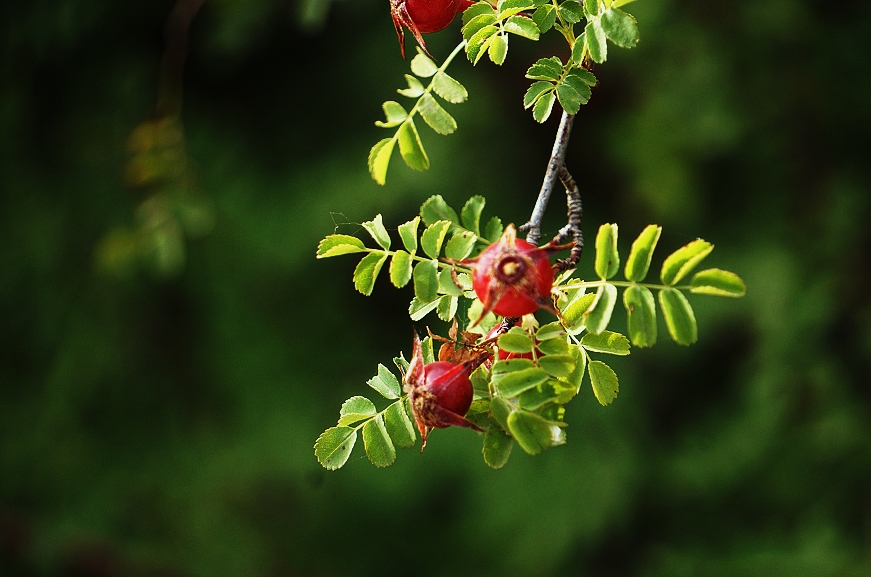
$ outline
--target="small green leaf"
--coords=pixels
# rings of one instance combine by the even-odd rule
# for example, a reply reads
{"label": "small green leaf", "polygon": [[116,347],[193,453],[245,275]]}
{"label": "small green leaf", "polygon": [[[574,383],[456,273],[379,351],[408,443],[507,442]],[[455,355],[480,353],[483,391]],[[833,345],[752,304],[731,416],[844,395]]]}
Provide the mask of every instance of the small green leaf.
{"label": "small green leaf", "polygon": [[507,398],[515,397],[523,392],[544,382],[549,378],[548,373],[544,370],[538,367],[534,367],[506,373],[496,373],[496,365],[494,365],[494,370],[492,374],[492,380],[494,385],[501,395]]}
{"label": "small green leaf", "polygon": [[572,70],[566,78],[575,77],[582,82],[588,86],[592,87],[597,85],[597,80],[593,73],[585,69],[581,68],[579,68]]}
{"label": "small green leaf", "polygon": [[560,14],[567,24],[574,24],[580,22],[584,17],[584,11],[580,4],[574,0],[567,0],[560,5],[559,8]]}
{"label": "small green leaf", "polygon": [[383,224],[381,214],[378,214],[373,220],[362,223],[362,225],[377,243],[385,250],[389,250],[391,244],[391,240],[387,231]]}
{"label": "small green leaf", "polygon": [[518,327],[513,327],[510,331],[500,336],[497,341],[497,345],[500,350],[511,353],[527,353],[532,351],[532,340],[527,332]]}
{"label": "small green leaf", "polygon": [[376,121],[375,124],[380,127],[396,127],[408,118],[408,113],[402,105],[394,101],[385,101],[382,105],[385,115],[386,121]]}
{"label": "small green leaf", "polygon": [[420,302],[427,303],[434,301],[438,298],[438,263],[436,260],[420,261],[413,269],[414,288],[415,296]]}
{"label": "small green leaf", "polygon": [[465,87],[451,76],[442,71],[438,71],[435,75],[432,83],[434,92],[448,102],[455,104],[465,102],[468,97],[468,93]]}
{"label": "small green leaf", "polygon": [[505,31],[535,41],[539,40],[540,31],[535,21],[531,18],[519,15],[516,15],[509,18],[503,25]]}
{"label": "small green leaf", "polygon": [[437,307],[437,314],[440,319],[446,322],[450,322],[455,317],[458,305],[458,297],[449,295],[445,295],[439,298],[439,303]]}
{"label": "small green leaf", "polygon": [[558,402],[564,403],[567,402],[577,393],[581,386],[587,363],[587,355],[583,349],[577,345],[570,345],[570,354],[575,358],[575,368],[572,374],[568,377],[567,381],[574,386],[574,391],[572,395],[567,398],[561,397]]}
{"label": "small green leaf", "polygon": [[421,246],[427,256],[434,259],[438,257],[441,251],[442,245],[452,222],[445,220],[440,220],[428,226],[424,231],[421,237]]}
{"label": "small green leaf", "polygon": [[416,441],[416,435],[414,427],[405,408],[405,399],[400,399],[388,407],[384,413],[384,418],[386,429],[394,445],[401,448],[407,448],[413,446]]}
{"label": "small green leaf", "polygon": [[507,56],[508,46],[508,39],[506,34],[499,34],[493,36],[488,49],[488,54],[491,61],[495,64],[501,66],[504,62]]}
{"label": "small green leaf", "polygon": [[575,367],[575,358],[568,354],[549,354],[538,359],[539,367],[545,371],[551,376],[559,378],[571,375]]}
{"label": "small green leaf", "polygon": [[342,406],[340,412],[340,417],[338,423],[338,427],[351,425],[362,420],[370,418],[377,413],[375,405],[367,398],[360,396],[354,396],[345,401]]}
{"label": "small green leaf", "polygon": [[464,27],[473,19],[483,14],[490,14],[494,16],[494,23],[495,21],[495,10],[493,6],[487,2],[482,1],[474,4],[465,10],[462,15],[462,23]]}
{"label": "small green leaf", "polygon": [[693,310],[683,293],[676,289],[670,288],[659,291],[659,301],[671,338],[680,345],[689,345],[697,341],[697,325]]}
{"label": "small green leaf", "polygon": [[590,85],[583,80],[580,74],[573,72],[567,75],[564,80],[564,84],[570,86],[578,93],[579,103],[582,104],[586,104],[589,100],[591,96],[591,90]]}
{"label": "small green leaf", "polygon": [[461,216],[463,225],[466,229],[471,231],[480,237],[480,217],[486,202],[483,196],[475,195],[470,198],[465,204],[461,212]]}
{"label": "small green leaf", "polygon": [[409,308],[409,314],[412,321],[418,321],[437,308],[440,300],[434,300],[430,302],[424,302],[416,297],[414,297],[411,302]]}
{"label": "small green leaf", "polygon": [[636,282],[642,282],[647,274],[653,254],[661,233],[661,227],[654,225],[648,225],[633,242],[625,266],[625,275],[628,280]]}
{"label": "small green leaf", "polygon": [[413,120],[409,119],[401,125],[398,131],[398,139],[400,152],[405,163],[412,169],[421,171],[429,169],[429,160],[423,147],[417,130]]}
{"label": "small green leaf", "polygon": [[400,383],[393,373],[383,365],[379,363],[377,375],[371,378],[367,384],[387,399],[396,399],[400,397],[402,390]]}
{"label": "small green leaf", "polygon": [[562,326],[559,322],[553,322],[541,326],[537,329],[535,338],[539,341],[545,341],[565,336],[565,332]]}
{"label": "small green leaf", "polygon": [[456,231],[448,242],[445,248],[445,255],[447,258],[459,261],[464,259],[470,255],[474,247],[478,237],[473,233],[469,231]]}
{"label": "small green leaf", "polygon": [[446,135],[451,134],[456,131],[457,124],[454,118],[438,103],[434,97],[427,93],[418,101],[418,111],[426,123],[439,134]]}
{"label": "small green leaf", "polygon": [[594,394],[601,405],[606,406],[610,404],[617,397],[619,386],[618,380],[616,374],[608,365],[601,361],[593,360],[588,364],[588,369]]}
{"label": "small green leaf", "polygon": [[357,432],[355,428],[344,427],[333,427],[325,431],[318,438],[315,443],[314,448],[315,455],[322,466],[329,470],[335,470],[343,466],[347,461],[357,439]]}
{"label": "small green leaf", "polygon": [[569,114],[575,115],[579,111],[581,104],[581,95],[573,87],[566,83],[561,83],[556,86],[556,94],[562,108]]}
{"label": "small green leaf", "polygon": [[678,283],[702,261],[713,250],[714,246],[710,243],[701,239],[697,239],[680,248],[667,257],[663,263],[661,271],[661,280],[663,284],[670,285],[674,285]]}
{"label": "small green leaf", "polygon": [[537,81],[530,86],[524,96],[524,108],[527,109],[533,106],[542,95],[548,91],[554,89],[554,84],[548,81]]}
{"label": "small green leaf", "polygon": [[548,448],[565,442],[565,434],[559,426],[533,413],[522,410],[511,412],[507,419],[508,428],[513,437],[526,452],[535,455]]}
{"label": "small green leaf", "polygon": [[482,28],[475,33],[472,37],[467,40],[466,50],[469,61],[474,64],[478,62],[488,47],[493,37],[498,31],[497,26],[489,25]]}
{"label": "small green leaf", "polygon": [[696,294],[702,294],[737,298],[746,295],[746,286],[743,280],[739,276],[732,272],[715,268],[701,271],[695,274],[690,282],[691,286],[690,292]]}
{"label": "small green leaf", "polygon": [[604,11],[601,18],[601,26],[608,38],[616,45],[623,48],[631,48],[638,44],[639,38],[639,31],[635,18],[629,14],[617,9],[610,9]]}
{"label": "small green leaf", "polygon": [[526,78],[537,80],[549,80],[554,82],[558,81],[562,73],[562,62],[556,57],[540,59],[529,68],[526,74]]}
{"label": "small green leaf", "polygon": [[640,347],[648,347],[654,345],[657,339],[657,328],[654,296],[647,287],[631,286],[625,289],[623,296],[624,305],[627,311],[627,322],[629,335],[633,344]]}
{"label": "small green leaf", "polygon": [[409,363],[403,356],[401,352],[400,356],[393,359],[395,365],[402,375],[406,374],[409,368]]}
{"label": "small green leaf", "polygon": [[402,95],[411,98],[419,98],[425,91],[423,84],[415,77],[408,74],[404,75],[409,87],[406,89],[398,89],[397,92]]}
{"label": "small green leaf", "polygon": [[552,28],[556,20],[556,10],[552,4],[545,4],[538,7],[531,17],[542,35],[544,33]]}
{"label": "small green leaf", "polygon": [[[536,347],[540,354],[549,356],[554,355],[563,355],[569,353],[569,346],[565,339],[566,338],[551,338],[546,340],[539,342]],[[559,336],[564,337],[565,333],[561,331]]]}
{"label": "small green leaf", "polygon": [[619,333],[605,330],[598,334],[587,333],[582,338],[580,342],[581,346],[590,351],[622,356],[630,355],[630,343],[628,338]]}
{"label": "small green leaf", "polygon": [[410,255],[406,251],[398,250],[393,256],[389,269],[390,278],[393,285],[400,288],[406,285],[412,277],[412,267],[413,261]]}
{"label": "small green leaf", "polygon": [[599,0],[584,0],[583,5],[583,9],[584,15],[587,19],[591,19],[596,17],[599,13]]}
{"label": "small green leaf", "polygon": [[497,4],[497,9],[503,13],[510,10],[524,10],[531,9],[535,5],[533,1],[529,0],[500,0]]}
{"label": "small green leaf", "polygon": [[553,105],[555,100],[555,96],[553,92],[548,92],[538,99],[533,108],[533,118],[539,123],[545,122],[549,117],[552,111]]}
{"label": "small green leaf", "polygon": [[607,37],[601,25],[601,20],[597,18],[588,22],[585,28],[584,36],[588,51],[594,62],[599,63],[605,62],[607,58]]}
{"label": "small green leaf", "polygon": [[382,267],[388,256],[387,253],[379,252],[373,252],[365,256],[356,267],[353,277],[355,288],[364,295],[371,295],[375,281]]}
{"label": "small green leaf", "polygon": [[438,67],[418,46],[417,50],[418,54],[413,58],[410,64],[410,67],[413,73],[418,76],[424,78],[428,78],[434,75],[438,71]]}
{"label": "small green leaf", "polygon": [[381,140],[372,147],[368,159],[368,166],[371,177],[379,184],[383,185],[386,181],[386,174],[394,147],[396,140],[395,138],[386,138]]}
{"label": "small green leaf", "polygon": [[572,48],[571,57],[571,61],[574,66],[579,67],[583,65],[584,59],[587,52],[587,47],[585,37],[583,33],[577,37]]}
{"label": "small green leaf", "polygon": [[619,269],[620,258],[617,247],[618,229],[617,224],[604,224],[600,226],[595,243],[596,250],[595,261],[595,270],[600,279],[606,280],[614,276]]}
{"label": "small green leaf", "polygon": [[617,287],[609,283],[606,283],[598,287],[594,302],[585,314],[586,318],[584,323],[588,332],[595,334],[599,334],[606,329],[611,317],[617,297]]}
{"label": "small green leaf", "polygon": [[547,382],[523,393],[518,398],[518,405],[523,409],[534,411],[549,403],[556,401],[558,394],[553,385],[559,382],[555,380],[551,380]]}
{"label": "small green leaf", "polygon": [[498,469],[504,466],[507,462],[510,456],[513,445],[513,439],[497,426],[491,426],[484,437],[483,447],[482,452],[485,463],[491,468]]}
{"label": "small green leaf", "polygon": [[426,200],[421,208],[420,215],[424,223],[429,226],[440,220],[447,220],[456,225],[460,224],[457,214],[445,201],[441,195],[435,195]]}
{"label": "small green leaf", "polygon": [[491,399],[490,408],[491,415],[496,422],[504,431],[508,431],[507,419],[513,408],[505,399],[499,396],[496,396]]}
{"label": "small green leaf", "polygon": [[413,219],[403,224],[398,227],[400,237],[404,246],[409,253],[414,254],[417,249],[417,233],[420,221],[420,217],[418,216]]}
{"label": "small green leaf", "polygon": [[364,447],[370,462],[377,467],[385,467],[390,465],[395,461],[396,455],[396,451],[385,426],[382,415],[379,415],[369,421],[364,425],[362,430],[364,443]]}
{"label": "small green leaf", "polygon": [[636,0],[613,0],[612,5],[611,3],[611,8],[618,8],[634,1]]}
{"label": "small green leaf", "polygon": [[424,360],[424,365],[429,364],[435,361],[434,354],[433,346],[433,342],[431,337],[427,336],[421,341],[421,345],[422,353]]}
{"label": "small green leaf", "polygon": [[566,330],[571,334],[576,334],[584,328],[586,320],[586,313],[597,297],[597,293],[584,293],[579,290],[574,297],[565,307],[562,311],[562,316],[565,323]]}
{"label": "small green leaf", "polygon": [[484,12],[471,18],[462,27],[461,32],[465,40],[468,42],[482,29],[489,26],[493,26],[497,21],[495,13],[491,10],[488,12]]}
{"label": "small green leaf", "polygon": [[365,246],[361,240],[353,236],[336,234],[327,236],[319,243],[317,251],[317,258],[325,258],[347,254],[362,252],[366,251]]}
{"label": "small green leaf", "polygon": [[485,228],[484,237],[491,242],[496,242],[502,235],[504,228],[499,217],[494,216],[489,219]]}

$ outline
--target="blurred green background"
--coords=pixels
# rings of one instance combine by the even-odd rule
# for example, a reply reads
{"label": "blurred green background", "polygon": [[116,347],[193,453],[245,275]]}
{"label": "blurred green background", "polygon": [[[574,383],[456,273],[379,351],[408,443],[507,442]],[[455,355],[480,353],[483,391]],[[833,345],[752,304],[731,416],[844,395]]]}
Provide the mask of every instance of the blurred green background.
{"label": "blurred green background", "polygon": [[[627,7],[639,20],[643,41],[632,51],[613,49],[591,102],[578,116],[567,160],[582,186],[588,240],[603,221],[620,223],[622,250],[648,222],[664,226],[658,258],[699,235],[718,246],[706,264],[739,272],[750,288],[744,300],[694,297],[701,342],[685,350],[667,340],[613,363],[621,379],[620,397],[608,408],[599,407],[587,386],[567,410],[568,444],[533,458],[516,449],[504,470],[490,471],[480,459],[481,438],[469,430],[437,431],[424,454],[402,450],[394,467],[376,471],[359,448],[342,471],[326,472],[317,465],[311,446],[320,432],[335,423],[342,400],[365,391],[377,365],[410,348],[409,290],[397,291],[382,277],[368,299],[352,289],[353,258],[315,261],[316,242],[331,232],[359,233],[357,224],[381,212],[390,227],[410,219],[428,196],[439,193],[457,207],[474,193],[488,198],[486,213],[517,224],[528,218],[551,147],[557,115],[541,127],[521,107],[529,63],[562,48],[555,33],[536,43],[515,39],[503,68],[457,60],[449,71],[469,88],[469,103],[449,107],[461,128],[448,138],[420,127],[433,164],[429,173],[413,173],[395,158],[383,189],[369,179],[365,156],[384,131],[372,125],[408,70],[399,53],[386,1],[207,0],[191,24],[180,123],[153,123],[180,94],[171,83],[160,97],[164,27],[175,1],[35,0],[0,5],[0,340],[0,575],[139,576],[527,575],[642,576],[871,576],[871,42],[871,8],[864,2],[773,0],[742,2],[639,1]],[[444,58],[459,39],[459,23],[426,39],[435,57]],[[548,213],[545,236],[564,223],[562,199]]]}

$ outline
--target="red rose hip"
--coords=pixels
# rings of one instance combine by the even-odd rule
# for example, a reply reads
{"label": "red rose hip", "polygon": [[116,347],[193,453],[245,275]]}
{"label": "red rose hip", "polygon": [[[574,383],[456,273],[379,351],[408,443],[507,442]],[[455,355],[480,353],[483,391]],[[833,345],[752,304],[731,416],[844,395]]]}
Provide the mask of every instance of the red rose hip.
{"label": "red rose hip", "polygon": [[409,29],[425,52],[429,53],[421,35],[439,31],[445,28],[454,20],[455,16],[473,4],[472,0],[391,0],[391,14],[400,44],[402,56],[405,57],[404,27]]}

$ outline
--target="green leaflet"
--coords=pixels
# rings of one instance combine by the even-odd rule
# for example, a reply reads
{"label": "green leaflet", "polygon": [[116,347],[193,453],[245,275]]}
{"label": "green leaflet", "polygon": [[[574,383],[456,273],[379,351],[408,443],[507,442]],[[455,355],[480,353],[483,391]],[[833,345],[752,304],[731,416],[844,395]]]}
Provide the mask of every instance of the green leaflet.
{"label": "green leaflet", "polygon": [[504,466],[509,459],[514,442],[512,438],[508,435],[498,426],[491,425],[484,437],[482,452],[485,463],[491,468],[498,469]]}
{"label": "green leaflet", "polygon": [[465,102],[468,97],[468,93],[465,87],[451,76],[442,71],[438,71],[433,78],[433,91],[447,102],[455,104]]}
{"label": "green leaflet", "polygon": [[413,219],[399,226],[398,229],[403,245],[409,253],[413,254],[416,252],[418,244],[417,239],[417,233],[420,221],[420,217],[418,216]]}
{"label": "green leaflet", "polygon": [[586,312],[584,324],[589,332],[596,334],[601,333],[607,327],[613,312],[617,297],[617,288],[609,282],[598,287],[593,304]]}
{"label": "green leaflet", "polygon": [[382,104],[382,106],[385,116],[385,121],[375,121],[376,126],[388,128],[398,126],[408,118],[408,113],[402,105],[394,101],[387,101]]}
{"label": "green leaflet", "polygon": [[378,364],[378,374],[366,382],[372,388],[378,392],[384,397],[391,400],[399,398],[402,392],[402,389],[398,380],[391,371],[381,364]]}
{"label": "green leaflet", "polygon": [[701,271],[692,276],[690,292],[696,294],[702,294],[737,298],[746,295],[746,286],[743,280],[739,276],[734,273],[720,269],[714,268]]}
{"label": "green leaflet", "polygon": [[458,297],[448,295],[444,295],[439,299],[437,309],[437,314],[440,319],[446,322],[448,322],[452,320],[456,314],[458,303]]}
{"label": "green leaflet", "polygon": [[470,255],[474,247],[478,237],[471,231],[456,231],[445,247],[445,256],[449,259],[459,261],[464,259]]}
{"label": "green leaflet", "polygon": [[401,448],[407,448],[413,446],[416,441],[416,435],[414,426],[405,408],[406,402],[405,397],[391,404],[385,411],[384,416],[385,426],[387,431],[395,446]]}
{"label": "green leaflet", "polygon": [[488,56],[493,63],[501,66],[504,62],[507,56],[508,46],[508,42],[507,35],[503,34],[492,35],[488,48]]}
{"label": "green leaflet", "polygon": [[438,70],[438,66],[422,51],[420,47],[417,47],[417,55],[412,60],[410,64],[411,71],[416,75],[422,78],[428,78],[434,75]]}
{"label": "green leaflet", "polygon": [[613,370],[605,363],[597,360],[589,361],[588,369],[594,394],[601,405],[606,406],[610,404],[617,397],[619,386],[617,377]]}
{"label": "green leaflet", "polygon": [[599,63],[603,63],[607,58],[607,36],[601,25],[601,20],[597,18],[589,21],[585,28],[584,34],[587,50],[594,62]]}
{"label": "green leaflet", "polygon": [[503,26],[505,31],[534,41],[538,41],[540,34],[539,28],[534,20],[520,15],[510,16]]}
{"label": "green leaflet", "polygon": [[429,93],[425,93],[418,103],[418,111],[426,123],[435,131],[440,134],[445,135],[451,134],[456,130],[457,126],[455,119],[441,107],[435,99]]}
{"label": "green leaflet", "polygon": [[375,251],[365,256],[356,267],[354,272],[353,279],[356,289],[363,294],[367,296],[371,295],[375,281],[382,267],[388,256],[387,252]]}
{"label": "green leaflet", "polygon": [[657,337],[657,327],[654,297],[648,287],[630,286],[624,292],[623,297],[624,305],[627,311],[627,321],[629,337],[634,345],[641,347],[649,347],[655,344]]}
{"label": "green leaflet", "polygon": [[431,226],[441,220],[446,220],[455,225],[459,225],[459,219],[455,210],[450,207],[441,195],[434,195],[425,201],[421,207],[420,215],[425,225]]}
{"label": "green leaflet", "polygon": [[710,243],[701,239],[697,239],[680,248],[667,257],[663,263],[660,277],[663,284],[668,285],[674,285],[678,283],[702,261],[713,250],[714,246]]}
{"label": "green leaflet", "polygon": [[601,26],[608,38],[616,45],[623,48],[631,48],[637,45],[640,36],[637,23],[634,17],[620,10],[612,8],[603,12],[601,19]]}
{"label": "green leaflet", "polygon": [[675,342],[681,345],[688,345],[697,341],[697,325],[693,310],[683,293],[676,289],[668,288],[659,291],[659,302],[670,335]]}
{"label": "green leaflet", "polygon": [[377,243],[385,250],[389,250],[391,244],[391,240],[387,231],[382,222],[382,215],[378,214],[373,220],[362,223],[362,225]]}
{"label": "green leaflet", "polygon": [[499,217],[494,216],[489,219],[484,232],[484,237],[491,242],[496,242],[502,235],[504,228]]}
{"label": "green leaflet", "polygon": [[624,274],[628,280],[636,282],[642,282],[647,275],[652,257],[654,251],[661,234],[661,227],[654,225],[648,225],[633,242],[625,265]]}
{"label": "green leaflet", "polygon": [[533,344],[532,340],[527,332],[518,327],[514,327],[506,333],[500,336],[497,341],[497,345],[499,349],[510,353],[524,353],[531,352]]}
{"label": "green leaflet", "polygon": [[451,226],[451,222],[447,220],[441,220],[435,222],[427,227],[424,231],[421,237],[421,247],[426,255],[434,259],[438,258],[445,238],[448,231]]}
{"label": "green leaflet", "polygon": [[321,465],[328,470],[335,470],[343,466],[346,462],[357,440],[357,430],[352,428],[343,426],[341,427],[333,427],[323,432],[318,438],[315,443],[314,448],[315,455]]}
{"label": "green leaflet", "polygon": [[342,406],[340,412],[340,417],[338,421],[338,427],[347,426],[372,417],[377,413],[375,405],[367,398],[360,396],[354,396],[345,401]]}
{"label": "green leaflet", "polygon": [[438,263],[436,260],[420,261],[413,269],[413,273],[415,297],[422,303],[430,303],[438,298],[438,289],[439,285],[438,278]]}
{"label": "green leaflet", "polygon": [[513,437],[526,452],[535,455],[548,448],[565,442],[565,435],[562,429],[555,423],[549,421],[536,414],[523,410],[519,410],[509,413],[507,420],[508,428]]}
{"label": "green leaflet", "polygon": [[386,174],[394,147],[396,142],[396,138],[386,138],[381,140],[372,147],[368,159],[368,166],[371,177],[379,184],[382,185],[386,182]]}
{"label": "green leaflet", "polygon": [[533,108],[533,117],[536,122],[541,123],[545,122],[549,117],[552,111],[555,98],[554,92],[548,92],[538,99]]}
{"label": "green leaflet", "polygon": [[462,225],[468,230],[479,236],[481,235],[480,228],[480,220],[482,212],[486,202],[483,196],[475,195],[470,198],[465,204],[461,212]]}
{"label": "green leaflet", "polygon": [[424,302],[414,296],[409,306],[409,313],[411,320],[418,321],[437,308],[440,301],[438,300],[434,300],[430,302]]}
{"label": "green leaflet", "polygon": [[325,258],[347,254],[362,252],[366,250],[362,241],[355,237],[347,235],[334,234],[326,237],[319,243],[317,251],[317,258]]}
{"label": "green leaflet", "polygon": [[596,250],[595,261],[595,270],[600,279],[606,280],[614,276],[619,269],[620,260],[617,246],[618,228],[616,224],[602,224],[598,231],[595,243]]}
{"label": "green leaflet", "polygon": [[429,169],[429,160],[423,147],[416,127],[412,119],[410,118],[400,126],[398,133],[398,139],[401,156],[408,166],[415,170],[423,171]]}
{"label": "green leaflet", "polygon": [[515,397],[523,392],[547,381],[549,377],[548,373],[538,367],[533,367],[505,373],[496,373],[496,366],[500,363],[511,361],[499,361],[494,367],[492,379],[494,385],[501,395],[507,398]]}
{"label": "green leaflet", "polygon": [[583,336],[580,342],[581,346],[590,351],[622,356],[630,355],[630,343],[628,338],[619,333],[605,330],[598,334],[588,333]]}
{"label": "green leaflet", "polygon": [[395,461],[396,455],[396,451],[394,446],[385,426],[382,415],[380,414],[365,423],[362,430],[365,450],[370,462],[377,467],[385,467],[390,465]]}

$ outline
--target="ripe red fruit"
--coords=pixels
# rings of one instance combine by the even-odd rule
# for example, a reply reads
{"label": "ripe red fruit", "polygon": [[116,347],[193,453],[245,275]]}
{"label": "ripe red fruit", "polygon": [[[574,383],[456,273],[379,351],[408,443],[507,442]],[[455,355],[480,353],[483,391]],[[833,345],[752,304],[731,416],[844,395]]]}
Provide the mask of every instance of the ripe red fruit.
{"label": "ripe red fruit", "polygon": [[454,363],[446,361],[438,361],[424,365],[420,339],[415,332],[412,356],[408,371],[404,378],[404,389],[408,393],[415,419],[422,438],[421,453],[425,446],[429,432],[434,428],[445,428],[452,425],[473,429],[482,433],[484,431],[463,417],[472,403],[473,391],[469,377],[474,369],[484,362],[488,355],[483,354],[464,363]]}
{"label": "ripe red fruit", "polygon": [[556,246],[551,243],[543,247],[538,247],[516,237],[516,231],[513,225],[508,225],[499,240],[488,247],[477,257],[465,262],[474,266],[473,279],[473,287],[484,308],[481,318],[489,311],[504,317],[518,317],[536,312],[539,308],[553,309],[550,294],[554,278],[553,269],[548,257],[550,253],[566,247]]}
{"label": "ripe red fruit", "polygon": [[391,14],[400,44],[402,55],[405,59],[404,27],[409,29],[425,52],[429,53],[421,35],[439,31],[447,27],[453,20],[457,14],[463,11],[475,2],[468,0],[391,0]]}

